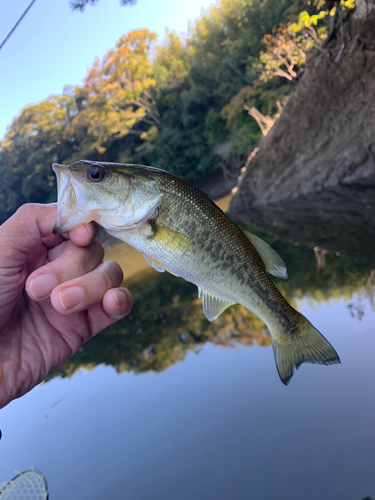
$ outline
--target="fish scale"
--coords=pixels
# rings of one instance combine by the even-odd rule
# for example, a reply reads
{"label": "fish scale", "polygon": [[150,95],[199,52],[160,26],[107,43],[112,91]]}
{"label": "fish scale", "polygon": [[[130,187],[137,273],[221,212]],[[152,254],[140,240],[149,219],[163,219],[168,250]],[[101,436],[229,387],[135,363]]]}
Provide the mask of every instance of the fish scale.
{"label": "fish scale", "polygon": [[[196,268],[196,259],[192,262],[187,261],[179,262],[181,271],[179,275],[185,279],[194,283],[202,288],[207,289],[220,297],[243,305],[259,315],[265,316],[254,303],[254,298],[246,301],[250,288],[260,299],[259,304],[268,303],[270,307],[281,311],[285,308],[289,313],[292,309],[266,275],[263,262],[250,242],[239,228],[209,199],[202,193],[198,191],[199,198],[195,189],[189,183],[172,181],[174,189],[179,189],[181,204],[177,206],[171,202],[171,197],[163,197],[159,210],[159,215],[156,220],[158,224],[169,227],[185,235],[201,247],[197,251],[198,260],[201,255],[208,255],[216,261],[215,270],[222,272],[221,287],[217,286],[217,274],[210,273],[205,282],[199,275],[192,273]],[[183,212],[182,207],[188,215],[187,221],[194,221],[194,229],[189,222],[181,224],[176,211]],[[163,192],[170,195],[171,191],[168,180],[164,178],[159,184],[159,189]],[[202,225],[195,223],[203,217],[210,221],[213,230],[209,233]],[[243,286],[235,293],[227,294],[226,289],[236,290],[239,282]],[[214,251],[217,245],[221,247],[222,251]],[[186,273],[188,265],[191,270],[190,274]],[[229,285],[231,281],[236,281],[231,288]],[[169,261],[173,261],[172,254]]]}
{"label": "fish scale", "polygon": [[259,238],[243,230],[231,221],[211,199],[187,182],[164,171],[144,166],[82,161],[67,165],[53,165],[58,181],[58,207],[55,232],[60,233],[68,231],[83,223],[95,221],[111,234],[139,250],[145,257],[149,264],[159,271],[167,271],[197,285],[207,319],[213,320],[231,304],[238,303],[252,311],[264,321],[270,331],[277,369],[283,383],[287,385],[295,370],[304,362],[318,363],[327,365],[340,362],[338,355],[331,345],[313,325],[286,301],[268,277],[266,271],[280,277],[286,278],[285,265],[275,251]]}

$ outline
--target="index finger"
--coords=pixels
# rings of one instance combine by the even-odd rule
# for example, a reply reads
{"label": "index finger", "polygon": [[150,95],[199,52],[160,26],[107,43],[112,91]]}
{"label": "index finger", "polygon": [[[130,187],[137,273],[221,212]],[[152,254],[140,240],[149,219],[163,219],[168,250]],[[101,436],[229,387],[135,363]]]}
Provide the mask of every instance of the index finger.
{"label": "index finger", "polygon": [[91,222],[87,224],[82,224],[82,225],[70,231],[68,234],[69,239],[77,246],[88,246],[97,235],[100,229],[100,228],[95,222]]}
{"label": "index finger", "polygon": [[48,248],[53,248],[59,245],[63,242],[70,239],[76,246],[84,247],[89,245],[95,238],[99,232],[100,228],[96,223],[92,222],[87,224],[83,224],[71,231],[60,235],[51,234],[48,236],[42,238],[43,245]]}

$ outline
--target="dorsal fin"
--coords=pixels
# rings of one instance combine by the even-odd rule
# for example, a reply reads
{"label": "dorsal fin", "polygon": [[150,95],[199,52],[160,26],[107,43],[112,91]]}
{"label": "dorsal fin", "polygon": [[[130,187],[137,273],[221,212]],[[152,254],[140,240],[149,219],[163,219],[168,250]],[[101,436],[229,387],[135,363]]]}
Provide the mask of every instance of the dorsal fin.
{"label": "dorsal fin", "polygon": [[251,233],[243,229],[242,229],[247,238],[248,238],[259,254],[264,264],[266,271],[274,276],[281,278],[285,280],[288,279],[287,269],[285,264],[281,258],[274,249],[268,245],[265,241]]}
{"label": "dorsal fin", "polygon": [[198,287],[198,297],[202,299],[202,303],[203,309],[205,315],[209,321],[213,321],[228,307],[234,303],[232,303],[221,299],[215,295],[203,290]]}

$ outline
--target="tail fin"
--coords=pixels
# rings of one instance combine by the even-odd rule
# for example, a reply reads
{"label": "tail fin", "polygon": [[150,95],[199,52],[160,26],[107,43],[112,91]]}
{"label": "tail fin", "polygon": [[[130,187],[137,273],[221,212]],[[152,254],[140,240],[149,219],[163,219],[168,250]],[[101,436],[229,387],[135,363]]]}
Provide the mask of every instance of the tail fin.
{"label": "tail fin", "polygon": [[310,363],[328,365],[340,363],[340,359],[336,351],[320,332],[302,315],[299,315],[298,321],[299,327],[299,332],[287,335],[282,335],[272,327],[270,329],[274,354],[279,377],[286,386],[292,377],[294,372],[294,366],[297,370],[302,363],[306,362]]}

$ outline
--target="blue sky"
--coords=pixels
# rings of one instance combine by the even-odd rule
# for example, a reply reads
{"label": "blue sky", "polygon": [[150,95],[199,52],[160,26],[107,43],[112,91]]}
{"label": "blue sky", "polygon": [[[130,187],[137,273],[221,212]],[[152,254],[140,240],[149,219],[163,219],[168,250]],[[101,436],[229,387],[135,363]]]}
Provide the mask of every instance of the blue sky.
{"label": "blue sky", "polygon": [[[26,105],[40,101],[52,94],[61,94],[63,86],[67,84],[80,84],[85,76],[87,68],[91,66],[95,56],[102,57],[109,48],[113,47],[120,36],[130,30],[146,27],[158,33],[160,42],[167,28],[180,32],[187,32],[189,19],[192,21],[201,15],[202,9],[215,2],[211,0],[190,0],[186,1],[166,0],[138,0],[136,5],[120,7],[119,0],[100,0],[96,7],[88,6],[84,13],[70,10],[69,0],[37,0],[10,38],[0,51],[0,140],[13,117]],[[32,0],[0,0],[0,44]]]}

